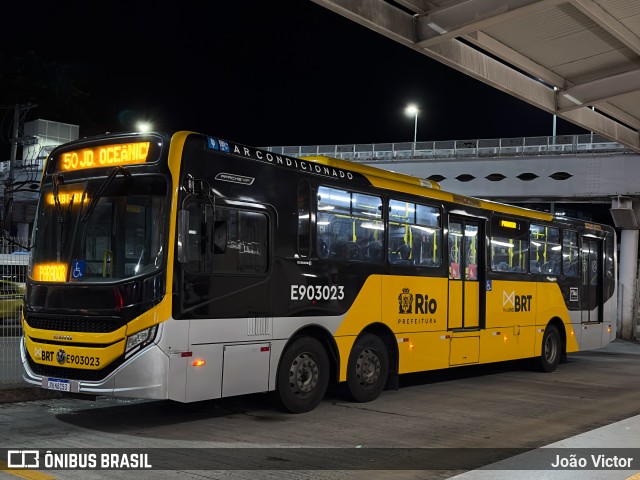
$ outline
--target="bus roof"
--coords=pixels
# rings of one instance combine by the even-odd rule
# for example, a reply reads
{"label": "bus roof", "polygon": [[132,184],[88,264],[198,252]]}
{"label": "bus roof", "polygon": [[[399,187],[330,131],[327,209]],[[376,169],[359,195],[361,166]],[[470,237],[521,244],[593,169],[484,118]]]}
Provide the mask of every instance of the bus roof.
{"label": "bus roof", "polygon": [[301,157],[302,159],[316,162],[334,167],[352,171],[366,175],[374,175],[378,177],[387,178],[411,184],[430,188],[440,190],[440,185],[436,182],[428,179],[424,179],[410,175],[381,169],[376,167],[335,158],[322,155],[309,156]]}

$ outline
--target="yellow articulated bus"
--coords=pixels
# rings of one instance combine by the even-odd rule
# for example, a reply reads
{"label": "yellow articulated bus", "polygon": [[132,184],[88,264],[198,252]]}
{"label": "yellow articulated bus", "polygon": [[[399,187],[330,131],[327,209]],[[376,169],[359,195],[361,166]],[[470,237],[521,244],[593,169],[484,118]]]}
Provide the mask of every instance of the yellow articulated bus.
{"label": "yellow articulated bus", "polygon": [[356,402],[373,401],[386,388],[397,388],[400,374],[530,357],[543,371],[553,371],[567,353],[602,347],[615,338],[616,288],[616,238],[614,228],[444,192],[433,182],[327,157],[293,158],[192,132],[112,134],[70,142],[52,151],[46,163],[34,230],[30,270],[26,285],[21,352],[26,382],[57,391],[190,402],[258,392],[271,392],[282,408],[297,413],[312,410],[322,399],[330,382],[341,383]]}

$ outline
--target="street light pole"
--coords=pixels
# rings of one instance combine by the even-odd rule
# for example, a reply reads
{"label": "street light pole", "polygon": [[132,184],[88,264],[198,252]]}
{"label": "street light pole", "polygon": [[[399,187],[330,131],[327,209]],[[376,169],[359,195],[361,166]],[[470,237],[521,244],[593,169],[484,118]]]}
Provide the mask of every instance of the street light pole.
{"label": "street light pole", "polygon": [[416,143],[417,139],[417,126],[418,114],[417,110],[415,115],[414,130],[414,143]]}
{"label": "street light pole", "polygon": [[419,110],[417,106],[415,104],[411,104],[406,107],[405,112],[408,116],[413,116],[415,117],[414,124],[414,136],[413,140],[415,144],[417,140],[417,123]]}
{"label": "street light pole", "polygon": [[405,112],[408,116],[414,116],[414,135],[413,140],[412,157],[414,157],[415,153],[417,138],[417,125],[419,109],[415,104],[411,104],[406,107]]}

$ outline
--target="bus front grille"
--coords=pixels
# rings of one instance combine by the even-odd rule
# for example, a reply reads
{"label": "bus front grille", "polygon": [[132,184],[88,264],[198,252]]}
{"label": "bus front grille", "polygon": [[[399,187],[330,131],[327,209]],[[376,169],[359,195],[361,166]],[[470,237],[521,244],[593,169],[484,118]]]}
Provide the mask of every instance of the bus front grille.
{"label": "bus front grille", "polygon": [[120,317],[110,316],[94,316],[60,315],[38,314],[28,314],[26,317],[26,322],[31,328],[47,330],[52,330],[65,332],[109,333],[117,330],[126,324]]}

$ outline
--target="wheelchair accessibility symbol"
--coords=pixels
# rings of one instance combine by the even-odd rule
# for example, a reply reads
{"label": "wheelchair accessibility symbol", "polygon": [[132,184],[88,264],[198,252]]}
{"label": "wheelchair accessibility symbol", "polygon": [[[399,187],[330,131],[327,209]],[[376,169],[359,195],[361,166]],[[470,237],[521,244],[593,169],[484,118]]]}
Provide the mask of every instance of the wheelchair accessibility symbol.
{"label": "wheelchair accessibility symbol", "polygon": [[86,261],[77,259],[72,261],[71,275],[72,279],[80,279],[84,277],[85,273],[86,265]]}

